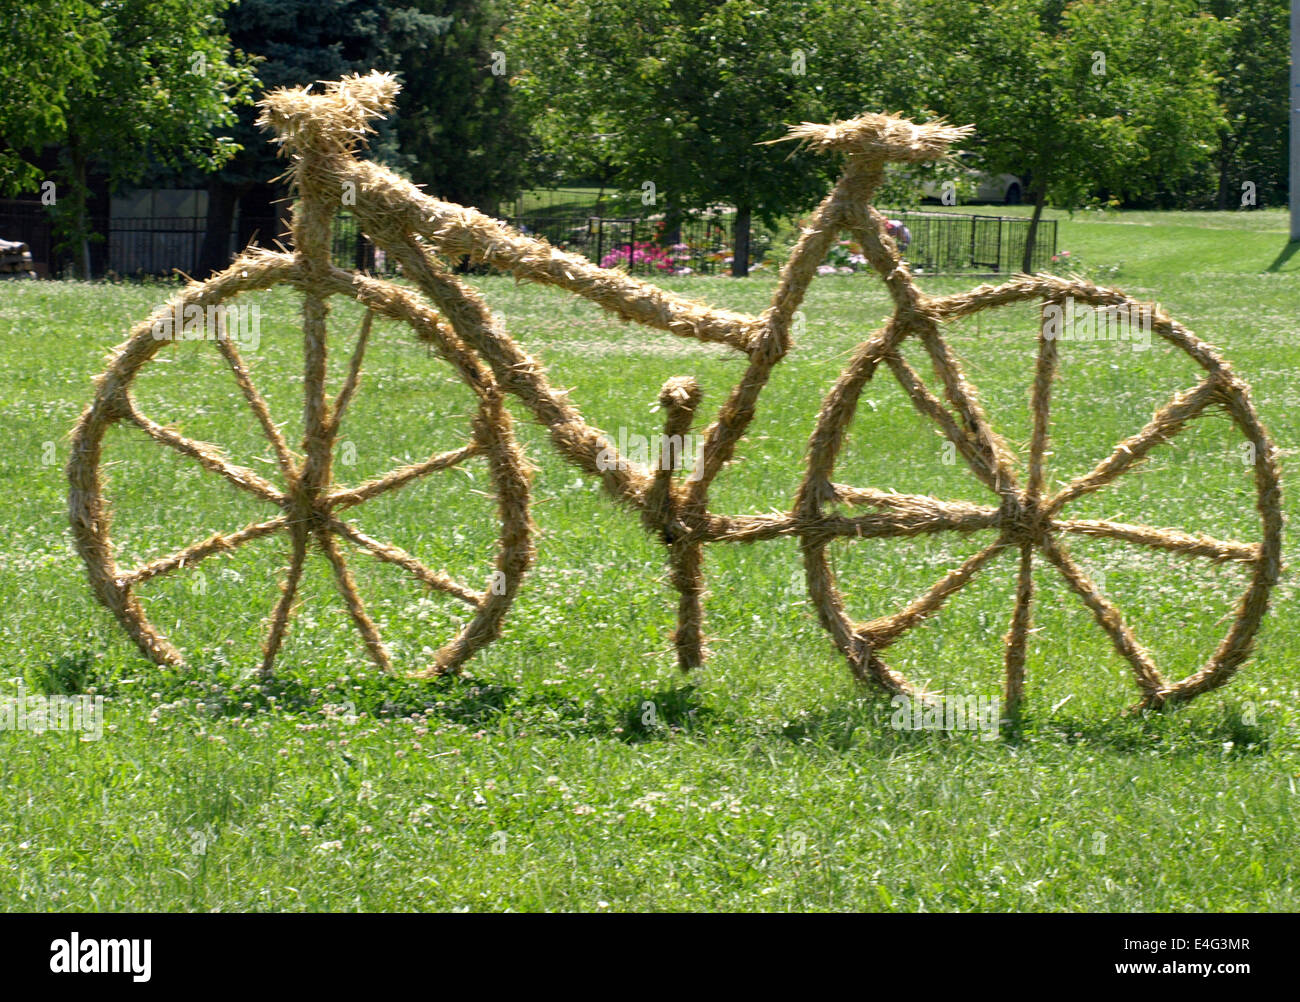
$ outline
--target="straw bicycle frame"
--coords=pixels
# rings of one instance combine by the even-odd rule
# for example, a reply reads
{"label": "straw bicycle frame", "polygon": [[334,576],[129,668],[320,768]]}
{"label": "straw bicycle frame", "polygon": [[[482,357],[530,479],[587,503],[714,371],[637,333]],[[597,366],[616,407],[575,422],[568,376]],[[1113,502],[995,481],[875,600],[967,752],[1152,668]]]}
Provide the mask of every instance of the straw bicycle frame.
{"label": "straw bicycle frame", "polygon": [[[1033,596],[1033,552],[1059,571],[1133,670],[1145,708],[1189,698],[1225,683],[1249,654],[1280,566],[1279,474],[1273,447],[1250,402],[1248,388],[1210,348],[1159,310],[1077,278],[1028,276],[939,299],[920,292],[871,201],[888,164],[941,158],[970,130],[937,123],[919,125],[885,115],[794,128],[790,137],[817,151],[844,155],[845,169],[796,244],[767,309],[758,316],[711,309],[517,232],[475,210],[440,201],[354,152],[371,119],[391,108],[397,87],[390,76],[374,74],[327,85],[322,94],[299,88],[275,92],[265,100],[262,124],[272,126],[293,159],[295,252],[252,251],[189,297],[204,302],[243,291],[237,276],[256,268],[258,289],[287,280],[304,290],[309,398],[305,465],[285,465],[294,487],[273,499],[300,521],[289,578],[296,577],[312,533],[341,576],[340,585],[375,660],[389,668],[381,643],[352,599],[328,537],[335,532],[357,543],[321,500],[329,491],[330,408],[323,395],[325,296],[348,294],[376,312],[405,321],[452,363],[481,398],[473,446],[492,455],[504,527],[496,571],[509,582],[498,594],[479,593],[475,624],[441,652],[431,671],[453,671],[496,633],[533,555],[527,490],[501,398],[513,395],[547,431],[555,451],[628,507],[665,548],[672,586],[678,593],[675,657],[684,670],[705,661],[703,558],[705,545],[793,536],[800,539],[810,600],[856,677],[901,694],[929,696],[883,662],[884,649],[928,618],[1000,553],[1018,555],[1016,599],[1005,643],[1004,710],[1014,715],[1022,699]],[[1208,374],[1202,382],[1175,397],[1091,471],[1049,496],[1045,474],[1058,346],[1044,324],[1039,330],[1027,479],[1022,477],[941,334],[945,322],[1021,301],[1058,306],[1069,297],[1099,309],[1147,309],[1155,333],[1190,356]],[[748,358],[743,374],[702,436],[703,445],[690,478],[675,477],[672,462],[649,468],[630,460],[549,383],[541,363],[516,344],[479,294],[442,262],[467,257],[517,277],[565,289],[623,318],[681,337],[722,345]],[[893,299],[893,317],[859,347],[821,407],[800,486],[784,514],[724,515],[709,510],[710,488],[735,453],[775,366],[791,351],[793,320],[817,269],[843,230],[852,235]],[[1224,409],[1255,452],[1254,476],[1263,540],[1248,544],[1152,527],[1063,517],[1062,507],[1131,469],[1211,405]],[[1230,628],[1207,663],[1179,682],[1166,681],[1116,609],[1071,558],[1061,539],[1070,533],[1115,539],[1187,556],[1248,565],[1252,575]],[[836,484],[833,470],[861,394],[881,364],[890,369],[918,410],[935,423],[997,502],[982,506]],[[994,530],[998,538],[897,613],[863,623],[850,619],[824,551],[832,540]],[[98,592],[154,660],[176,660],[140,627],[127,596],[103,584],[113,574],[106,533],[87,527],[85,492],[94,494],[101,428],[84,414],[72,465],[74,529]],[[333,267],[323,235],[336,208],[344,205],[436,309],[436,314],[403,289]],[[684,441],[703,396],[694,377],[673,377],[659,392],[666,442]],[[898,351],[909,338],[922,344],[943,387],[936,396]],[[101,387],[104,423],[125,406]],[[271,628],[282,636],[288,611],[277,610]],[[123,400],[134,369],[119,373]],[[361,365],[357,355],[350,378],[353,390]]]}

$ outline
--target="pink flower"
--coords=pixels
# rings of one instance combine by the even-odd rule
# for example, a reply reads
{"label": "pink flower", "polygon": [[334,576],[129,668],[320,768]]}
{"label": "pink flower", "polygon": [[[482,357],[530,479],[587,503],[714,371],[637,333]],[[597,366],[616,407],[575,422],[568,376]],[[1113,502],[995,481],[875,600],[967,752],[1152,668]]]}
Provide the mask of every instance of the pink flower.
{"label": "pink flower", "polygon": [[673,267],[672,260],[663,249],[649,242],[640,242],[629,248],[626,244],[616,247],[603,257],[600,263],[604,268],[625,267],[632,265],[650,265],[662,271],[671,271]]}

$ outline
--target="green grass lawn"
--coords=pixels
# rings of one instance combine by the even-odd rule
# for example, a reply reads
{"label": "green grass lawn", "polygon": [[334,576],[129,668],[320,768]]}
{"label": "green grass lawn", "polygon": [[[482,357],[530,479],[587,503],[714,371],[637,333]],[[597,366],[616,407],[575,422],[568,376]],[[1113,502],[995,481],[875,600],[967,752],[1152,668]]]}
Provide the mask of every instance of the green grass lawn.
{"label": "green grass lawn", "polygon": [[510,214],[540,217],[563,217],[602,214],[610,217],[626,214],[639,215],[643,210],[640,200],[640,192],[631,193],[613,188],[600,189],[599,187],[568,186],[555,188],[523,190],[517,199],[504,205],[502,210]]}
{"label": "green grass lawn", "polygon": [[[283,536],[262,540],[141,589],[151,619],[189,653],[188,671],[149,665],[92,597],[65,523],[67,435],[109,350],[168,293],[161,287],[10,282],[0,287],[0,406],[9,447],[0,453],[0,666],[5,690],[106,694],[104,736],[0,730],[0,909],[337,910],[1294,910],[1300,775],[1300,618],[1289,574],[1276,590],[1257,653],[1231,685],[1178,711],[1141,718],[1121,716],[1138,695],[1125,664],[1050,568],[1040,565],[1023,728],[1009,737],[892,730],[888,700],[856,686],[807,604],[794,540],[708,550],[710,664],[691,679],[675,669],[668,640],[674,605],[657,544],[547,448],[546,436],[516,407],[520,435],[535,466],[539,555],[500,640],[474,659],[466,678],[426,682],[376,676],[317,556],[272,684],[251,676],[286,556]],[[1300,256],[1285,259],[1285,217],[1268,210],[1246,214],[1116,214],[1062,218],[1059,246],[1133,295],[1155,300],[1233,361],[1282,452],[1290,516],[1297,496]],[[699,431],[742,370],[737,358],[609,319],[583,301],[497,277],[475,284],[596,426],[657,434],[656,391],[669,375],[697,374],[706,392]],[[818,406],[853,348],[888,314],[887,297],[864,275],[818,279],[805,304],[802,344],[776,373],[738,460],[717,484],[715,510],[753,513],[788,506]],[[362,387],[345,423],[338,476],[355,481],[463,442],[470,396],[406,331],[377,322]],[[1069,541],[1171,678],[1192,672],[1216,644],[1245,578],[1240,570],[1084,538]],[[1076,504],[1072,512],[1257,540],[1248,473],[1227,420],[1207,416],[1159,451],[1143,471]],[[1065,480],[1091,467],[1196,375],[1187,360],[1160,345],[1062,344],[1051,479]],[[265,515],[264,507],[133,430],[114,429],[105,456],[122,564],[131,565]],[[482,588],[495,529],[482,466],[469,463],[355,510],[361,527]],[[889,660],[912,678],[951,693],[995,696],[1016,571],[1001,557],[929,624],[892,647]],[[867,389],[836,477],[844,482],[983,502],[988,498],[885,374]],[[215,350],[190,343],[166,349],[136,386],[141,409],[272,477],[275,462]],[[852,612],[863,619],[895,611],[986,540],[939,536],[836,544],[834,562]],[[954,326],[949,337],[996,425],[1014,446],[1028,442],[1035,318],[1015,309]],[[403,668],[418,668],[456,625],[458,608],[370,558],[349,555],[364,598]],[[301,347],[296,300],[284,289],[261,294],[262,343],[244,355],[291,442],[300,426]],[[773,275],[670,280],[665,285],[720,306],[758,312],[773,292]],[[360,317],[351,303],[335,310],[333,375],[340,379]],[[971,283],[947,278],[925,288],[948,293]]]}

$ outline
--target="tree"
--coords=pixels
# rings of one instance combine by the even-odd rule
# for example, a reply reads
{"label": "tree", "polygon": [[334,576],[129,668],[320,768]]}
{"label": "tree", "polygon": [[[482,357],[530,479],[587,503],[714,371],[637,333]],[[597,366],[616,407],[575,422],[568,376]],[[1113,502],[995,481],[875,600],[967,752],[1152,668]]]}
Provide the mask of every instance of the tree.
{"label": "tree", "polygon": [[1209,9],[1232,30],[1216,64],[1219,98],[1227,117],[1220,130],[1214,159],[1218,174],[1215,206],[1222,210],[1239,204],[1244,182],[1252,183],[1257,204],[1285,202],[1288,188],[1288,103],[1285,96],[1288,86],[1289,0],[1214,0]]}
{"label": "tree", "polygon": [[40,170],[24,156],[25,152],[42,148],[53,137],[65,134],[69,90],[83,89],[93,83],[94,68],[109,45],[105,25],[95,19],[91,5],[83,0],[53,0],[34,6],[23,0],[0,0],[0,64],[7,73],[5,99],[0,102],[0,194],[14,196],[40,183]]}
{"label": "tree", "polygon": [[530,145],[527,126],[513,100],[509,77],[510,62],[517,56],[497,40],[506,17],[504,5],[496,0],[420,0],[407,9],[394,12],[389,22],[386,50],[394,56],[404,82],[399,100],[395,127],[402,158],[413,180],[428,187],[436,196],[495,213],[499,199],[516,194]]}
{"label": "tree", "polygon": [[976,123],[979,139],[972,149],[982,170],[1021,174],[1034,207],[1021,268],[1029,272],[1038,225],[1046,201],[1065,208],[1080,207],[1102,190],[1114,196],[1145,197],[1179,184],[1209,159],[1222,121],[1211,63],[1224,34],[1216,20],[1199,14],[1191,0],[1084,0],[1064,6],[1057,0],[1015,0],[958,7],[941,0],[916,0],[928,46],[945,55],[937,69],[934,104],[953,120]]}
{"label": "tree", "polygon": [[[279,87],[301,86],[359,71],[366,72],[376,64],[383,27],[382,10],[371,0],[244,0],[224,11],[224,24],[233,44],[258,59],[254,98]],[[230,131],[240,150],[219,169],[203,179],[209,197],[204,241],[199,254],[198,273],[204,276],[227,266],[236,207],[251,194],[283,172],[284,166],[268,136],[256,127],[257,110],[250,105],[240,108]],[[271,198],[260,198],[255,211],[269,211]],[[391,128],[380,140],[392,141]],[[263,241],[276,234],[262,234]]]}
{"label": "tree", "polygon": [[[234,44],[259,57],[257,93],[377,69],[399,72],[404,85],[394,114],[380,124],[371,145],[377,158],[444,197],[494,210],[496,198],[512,193],[524,158],[519,152],[528,130],[514,119],[506,75],[493,73],[492,40],[503,16],[493,0],[246,0],[226,12],[225,23]],[[284,168],[264,134],[255,127],[255,110],[243,109],[232,131],[243,150],[208,180],[208,221],[198,270],[204,275],[226,266],[236,207],[245,209]]]}
{"label": "tree", "polygon": [[[92,164],[104,168],[111,187],[139,177],[154,161],[176,166],[189,162],[213,170],[232,155],[236,143],[219,131],[232,120],[232,108],[247,97],[253,76],[241,52],[232,51],[218,17],[230,0],[120,0],[116,3],[56,2],[40,15],[27,5],[14,22],[21,29],[24,16],[44,17],[57,30],[58,64],[71,69],[68,80],[48,82],[49,70],[37,66],[53,43],[20,42],[18,63],[5,69],[18,77],[29,71],[45,75],[18,115],[24,124],[5,138],[11,151],[57,143],[65,149],[55,224],[63,245],[73,248],[80,276],[90,276],[88,197],[88,176]],[[31,164],[14,172],[14,176],[31,176]]]}
{"label": "tree", "polygon": [[782,135],[788,123],[819,118],[826,113],[824,77],[844,70],[824,59],[817,25],[834,6],[817,0],[792,0],[777,4],[738,0],[569,0],[524,3],[510,34],[526,59],[517,84],[538,117],[543,138],[573,142],[589,160],[607,150],[619,183],[644,194],[643,201],[666,204],[667,230],[682,211],[728,204],[736,207],[733,275],[747,274],[749,225],[755,215],[767,222],[807,207],[825,190],[826,166],[782,148],[756,144]]}
{"label": "tree", "polygon": [[516,105],[530,128],[535,165],[529,176],[598,182],[600,190],[597,200],[598,214],[607,187],[623,182],[624,171],[623,129],[614,94],[602,92],[628,69],[626,46],[617,53],[605,51],[600,59],[621,58],[623,65],[609,73],[593,72],[590,42],[612,34],[612,27],[601,24],[602,9],[572,2],[560,5],[524,3],[503,26],[501,43],[511,69],[511,86]]}

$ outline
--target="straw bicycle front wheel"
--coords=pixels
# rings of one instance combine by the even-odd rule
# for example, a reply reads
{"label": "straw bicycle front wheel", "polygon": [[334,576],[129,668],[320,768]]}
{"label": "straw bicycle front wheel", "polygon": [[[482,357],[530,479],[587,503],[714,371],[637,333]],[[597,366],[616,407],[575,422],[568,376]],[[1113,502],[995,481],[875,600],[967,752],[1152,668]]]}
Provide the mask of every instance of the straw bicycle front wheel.
{"label": "straw bicycle front wheel", "polygon": [[[935,615],[950,598],[1005,553],[1017,556],[1014,605],[1004,642],[1004,713],[1014,714],[1021,703],[1034,597],[1034,554],[1061,577],[1131,669],[1141,694],[1136,708],[1156,708],[1223,686],[1250,654],[1280,569],[1281,510],[1277,451],[1253,408],[1248,387],[1213,349],[1156,308],[1078,279],[1038,275],[922,303],[922,309],[898,313],[884,330],[861,346],[824,403],[809,448],[809,468],[801,498],[805,528],[802,543],[808,589],[820,618],[857,677],[896,693],[925,699],[929,695],[883,660],[888,647]],[[1046,483],[1059,338],[1046,320],[1040,323],[1031,400],[1032,429],[1025,482],[1021,483],[1010,449],[990,425],[975,392],[943,337],[945,324],[993,308],[1029,302],[1045,310],[1072,300],[1093,310],[1124,311],[1128,318],[1146,316],[1152,332],[1189,358],[1205,377],[1168,400],[1141,429],[1117,444],[1095,467],[1049,493]],[[1249,457],[1260,537],[1256,542],[1213,538],[1204,534],[1105,519],[1071,518],[1062,509],[1139,467],[1157,447],[1169,441],[1213,407],[1227,414]],[[1239,564],[1250,573],[1227,628],[1208,660],[1176,682],[1167,679],[1114,602],[1072,558],[1065,541],[1070,536],[1109,540],[1205,562]],[[834,484],[834,470],[861,394],[881,364],[889,368],[916,409],[936,426],[996,502],[983,505]],[[896,537],[995,530],[995,540],[959,564],[902,609],[865,621],[852,618],[826,549],[833,539],[849,536]],[[897,349],[911,337],[921,343],[941,384],[933,392]],[[835,513],[837,505],[868,512],[851,518]]]}
{"label": "straw bicycle front wheel", "polygon": [[[533,555],[527,468],[492,373],[416,295],[389,283],[333,268],[307,274],[301,261],[291,255],[252,249],[208,282],[193,284],[132,330],[130,338],[115,351],[73,433],[72,452],[68,466],[70,519],[75,545],[85,563],[95,595],[115,616],[146,657],[158,664],[184,665],[182,649],[151,622],[146,612],[149,582],[189,571],[206,560],[262,538],[283,533],[289,552],[279,592],[264,624],[260,655],[260,673],[270,675],[293,617],[308,554],[320,553],[330,565],[333,581],[372,661],[386,671],[394,667],[392,654],[366,608],[340,541],[406,573],[417,587],[469,608],[470,616],[416,675],[456,671],[477,651],[496,638]],[[292,285],[302,293],[304,317],[303,438],[298,450],[291,449],[232,337],[222,328],[186,348],[215,346],[271,449],[278,474],[271,479],[232,461],[224,449],[153,420],[142,411],[132,390],[137,378],[165,347],[185,338],[175,323],[190,307],[221,325],[225,314],[217,308],[236,297],[280,284]],[[464,445],[353,485],[336,483],[333,460],[341,422],[357,391],[375,314],[405,324],[444,361],[471,392],[475,404]],[[190,459],[214,478],[221,478],[268,509],[263,518],[197,540],[177,550],[130,568],[118,565],[118,548],[110,534],[112,510],[104,476],[105,435],[115,424],[136,428],[155,443]],[[485,461],[498,523],[492,571],[483,586],[474,587],[427,565],[405,550],[367,534],[349,519],[346,512],[416,481],[476,460]],[[325,320],[328,296],[350,297],[367,310],[341,386],[332,400],[326,395]],[[183,610],[174,618],[183,630]]]}

